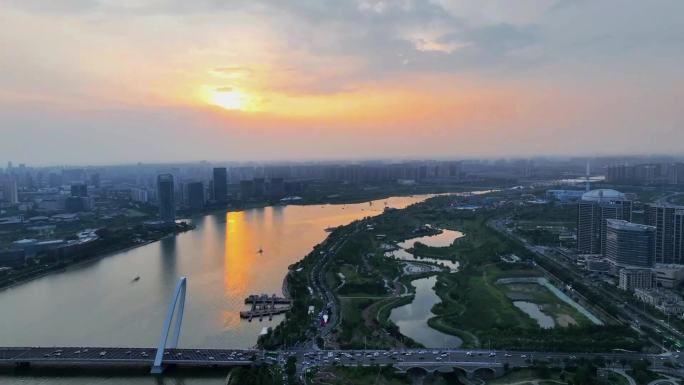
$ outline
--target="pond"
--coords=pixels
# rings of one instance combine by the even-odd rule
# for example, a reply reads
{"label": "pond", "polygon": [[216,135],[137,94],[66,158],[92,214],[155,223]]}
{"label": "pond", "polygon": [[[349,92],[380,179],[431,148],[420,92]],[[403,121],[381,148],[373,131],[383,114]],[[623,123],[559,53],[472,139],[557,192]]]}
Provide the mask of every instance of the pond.
{"label": "pond", "polygon": [[532,318],[536,320],[540,327],[546,329],[554,328],[555,323],[552,317],[542,312],[539,305],[531,302],[523,301],[513,301],[513,303],[516,307],[524,312]]}
{"label": "pond", "polygon": [[452,271],[457,271],[459,267],[459,262],[442,259],[417,257],[406,250],[412,248],[418,242],[431,247],[449,247],[455,240],[464,236],[464,234],[458,231],[444,229],[438,234],[411,238],[397,244],[398,249],[385,253],[385,256],[403,260],[429,262],[439,264],[448,268]]}

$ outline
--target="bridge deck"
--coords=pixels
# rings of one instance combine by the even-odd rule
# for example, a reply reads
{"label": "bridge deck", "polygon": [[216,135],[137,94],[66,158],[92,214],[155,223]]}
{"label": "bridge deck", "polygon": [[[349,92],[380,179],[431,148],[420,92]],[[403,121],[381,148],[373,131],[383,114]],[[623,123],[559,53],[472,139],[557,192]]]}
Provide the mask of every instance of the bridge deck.
{"label": "bridge deck", "polygon": [[[65,363],[69,364],[88,363],[119,364],[143,364],[150,365],[154,362],[155,348],[123,348],[101,347],[26,347],[24,348],[0,348],[0,363]],[[257,351],[230,349],[166,349],[164,354],[163,363],[168,364],[249,365],[253,363],[252,357]]]}

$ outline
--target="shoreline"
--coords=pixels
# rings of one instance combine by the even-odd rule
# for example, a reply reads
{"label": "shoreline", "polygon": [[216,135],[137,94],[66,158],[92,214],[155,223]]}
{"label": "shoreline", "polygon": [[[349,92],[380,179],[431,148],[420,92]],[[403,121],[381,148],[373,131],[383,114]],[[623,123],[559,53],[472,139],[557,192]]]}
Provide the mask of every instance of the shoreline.
{"label": "shoreline", "polygon": [[[180,219],[186,219],[190,221],[208,216],[231,212],[240,212],[248,210],[265,208],[270,207],[303,206],[357,204],[395,197],[404,197],[418,195],[448,194],[450,192],[442,193],[432,193],[428,192],[412,193],[407,193],[403,194],[396,194],[384,195],[368,200],[353,200],[337,202],[328,202],[290,203],[286,205],[273,204],[269,203],[249,205],[236,209],[227,208],[215,209],[192,215],[184,216]],[[112,250],[97,254],[74,263],[70,263],[60,268],[46,271],[20,279],[8,285],[0,286],[0,292],[9,289],[28,283],[36,279],[42,278],[52,274],[65,272],[71,269],[81,267],[86,264],[111,256],[114,254],[125,252],[157,242],[168,237],[177,236],[180,232],[168,234],[156,240],[151,240],[140,244],[130,245],[120,249]],[[287,287],[287,278],[290,273],[288,269],[288,274],[285,274],[283,285],[283,295],[289,298],[289,291]],[[193,231],[197,228],[194,227],[185,231]]]}
{"label": "shoreline", "polygon": [[[289,203],[284,205],[269,203],[254,204],[245,206],[237,209],[227,207],[218,209],[212,209],[204,212],[191,215],[183,216],[180,218],[190,221],[208,216],[231,212],[239,212],[270,207],[303,206],[359,204],[363,203],[396,197],[408,197],[418,195],[435,195],[459,193],[474,191],[484,187],[472,186],[443,189],[438,188],[432,189],[426,189],[426,191],[410,191],[398,192],[394,194],[383,194],[370,198],[364,198],[325,202],[307,202]],[[30,282],[53,274],[66,272],[117,254],[122,253],[157,242],[168,237],[177,236],[180,232],[175,232],[163,236],[155,240],[150,240],[139,244],[131,245],[118,249],[109,250],[78,261],[53,270],[45,271],[35,275],[31,275],[6,285],[0,287],[0,292],[17,287]],[[282,291],[284,296],[289,298],[289,291],[287,280],[290,273],[289,268],[283,279]],[[194,227],[185,231],[193,231],[197,228]]]}

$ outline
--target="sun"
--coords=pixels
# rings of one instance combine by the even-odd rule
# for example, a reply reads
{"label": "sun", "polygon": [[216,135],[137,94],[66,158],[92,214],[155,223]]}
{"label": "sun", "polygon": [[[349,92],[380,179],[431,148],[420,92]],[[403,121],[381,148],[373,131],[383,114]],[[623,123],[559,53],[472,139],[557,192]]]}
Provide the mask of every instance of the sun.
{"label": "sun", "polygon": [[230,110],[242,110],[246,109],[248,101],[248,97],[245,93],[235,89],[229,90],[218,90],[212,91],[210,97],[211,103],[222,108]]}

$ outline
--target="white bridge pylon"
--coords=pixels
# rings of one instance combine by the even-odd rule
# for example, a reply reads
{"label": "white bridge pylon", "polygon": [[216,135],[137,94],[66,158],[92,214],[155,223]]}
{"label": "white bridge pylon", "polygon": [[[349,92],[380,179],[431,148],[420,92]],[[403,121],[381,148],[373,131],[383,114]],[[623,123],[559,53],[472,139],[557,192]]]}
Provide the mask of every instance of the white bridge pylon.
{"label": "white bridge pylon", "polygon": [[[174,291],[173,297],[169,305],[166,317],[163,326],[159,344],[151,371],[152,374],[159,374],[163,372],[162,362],[174,313],[176,313],[174,331],[171,342],[171,348],[176,348],[179,340],[184,309],[187,281],[187,277],[181,277],[178,282]],[[178,306],[178,313],[174,312]]]}

